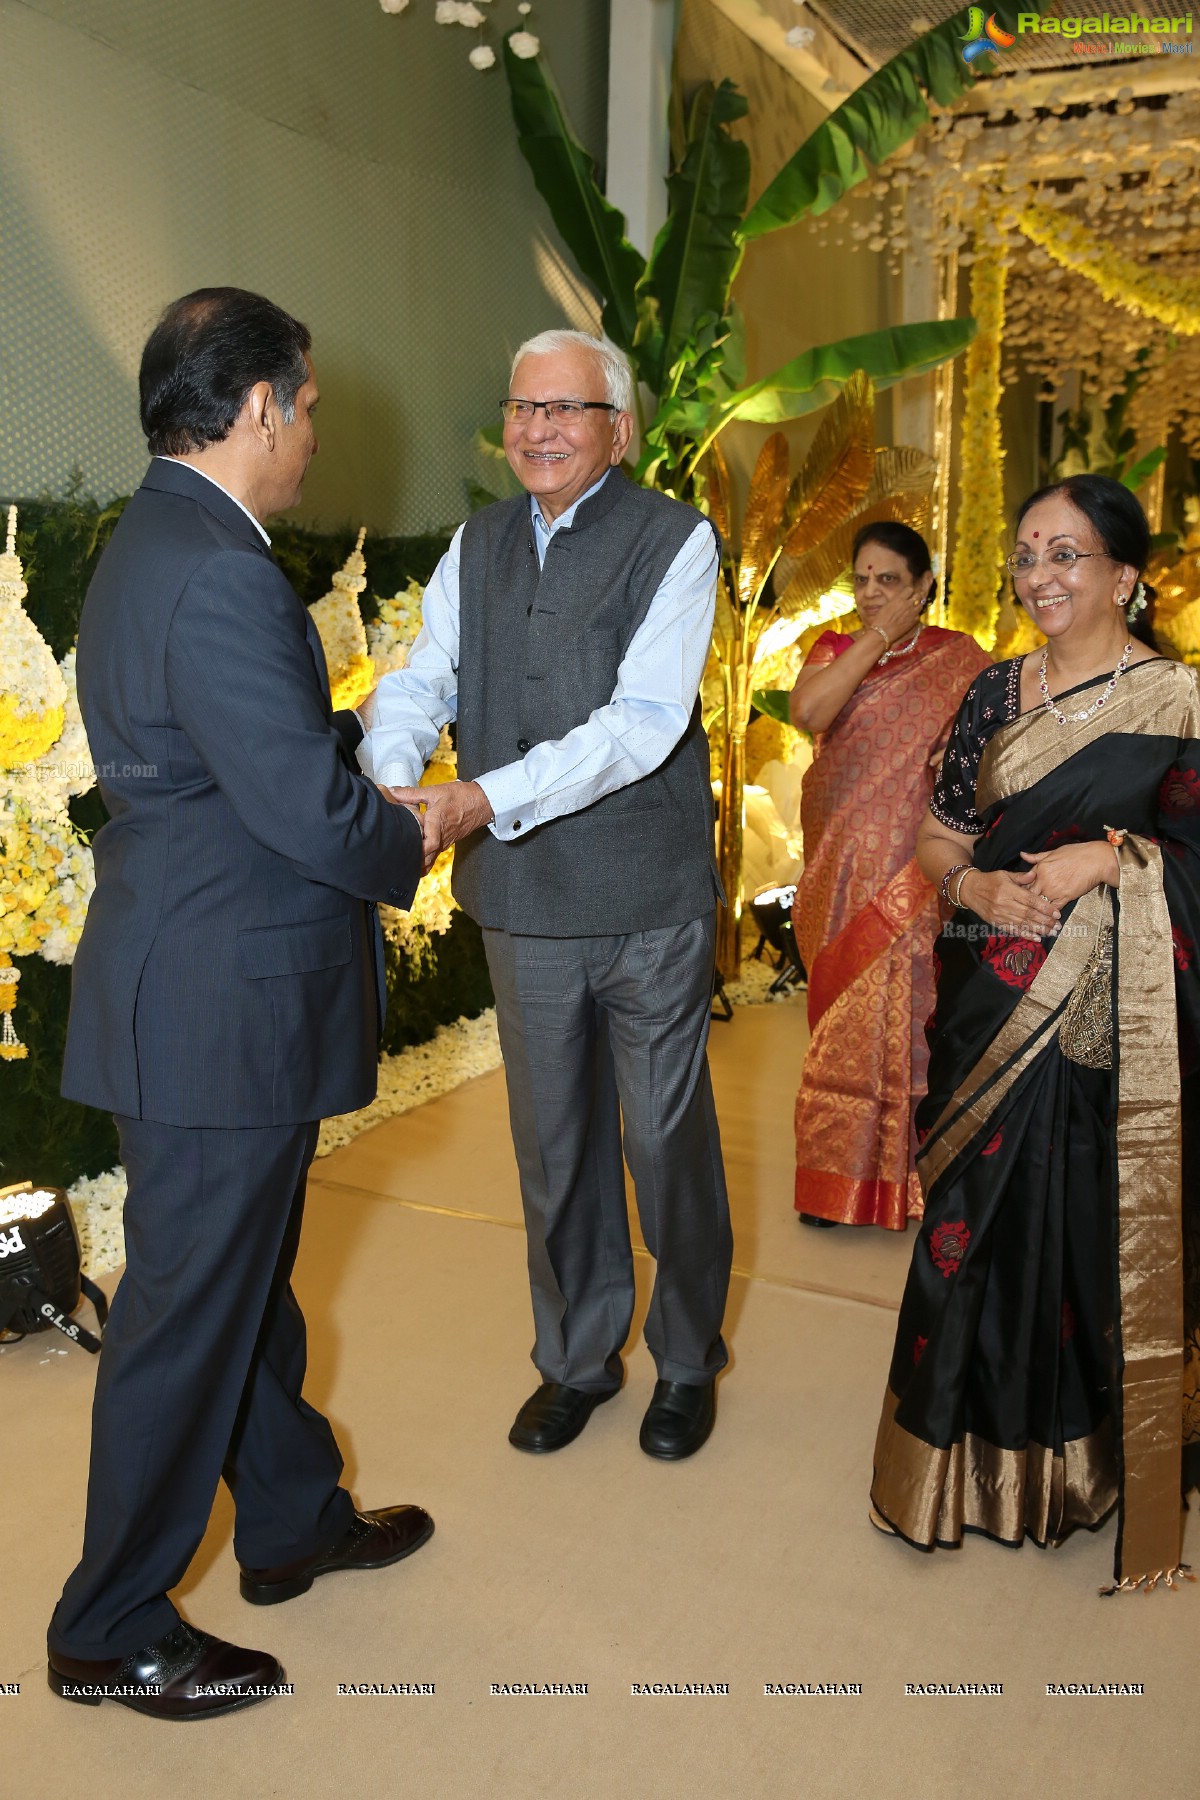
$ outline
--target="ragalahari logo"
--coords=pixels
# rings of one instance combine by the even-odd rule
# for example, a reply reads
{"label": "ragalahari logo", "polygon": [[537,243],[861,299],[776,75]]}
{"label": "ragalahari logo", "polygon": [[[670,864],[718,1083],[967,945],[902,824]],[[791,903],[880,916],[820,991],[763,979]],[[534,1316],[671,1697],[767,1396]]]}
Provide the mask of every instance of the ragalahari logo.
{"label": "ragalahari logo", "polygon": [[983,54],[993,54],[998,50],[1011,48],[1017,39],[998,25],[994,13],[985,16],[983,8],[973,4],[969,9],[968,27],[962,38],[963,43],[962,56],[964,61],[971,63]]}

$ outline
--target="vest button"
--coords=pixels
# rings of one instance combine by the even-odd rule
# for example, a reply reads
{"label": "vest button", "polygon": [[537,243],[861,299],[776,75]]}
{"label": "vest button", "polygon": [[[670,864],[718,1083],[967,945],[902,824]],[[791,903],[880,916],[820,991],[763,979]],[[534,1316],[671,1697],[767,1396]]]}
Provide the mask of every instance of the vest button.
{"label": "vest button", "polygon": [[517,748],[523,755],[529,752],[531,746],[530,741],[524,738],[520,738],[517,742]]}
{"label": "vest button", "polygon": [[513,827],[514,831],[519,831],[521,828],[521,821],[515,820],[513,823]]}

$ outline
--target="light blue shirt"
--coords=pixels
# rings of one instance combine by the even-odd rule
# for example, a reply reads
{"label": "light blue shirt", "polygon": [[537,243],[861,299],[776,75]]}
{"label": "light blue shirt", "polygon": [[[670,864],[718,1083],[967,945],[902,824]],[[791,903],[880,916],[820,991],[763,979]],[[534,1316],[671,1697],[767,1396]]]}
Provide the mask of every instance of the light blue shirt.
{"label": "light blue shirt", "polygon": [[[711,640],[719,562],[714,531],[702,519],[673,561],[620,663],[612,699],[560,739],[539,742],[522,758],[477,777],[495,816],[488,829],[501,840],[524,836],[531,827],[581,809],[657,769],[685,733],[693,711]],[[459,653],[459,568],[463,527],[459,528],[425,590],[422,628],[404,669],[385,674],[375,693],[371,729],[357,750],[363,772],[385,787],[416,786],[445,724],[457,716],[457,668]],[[554,533],[570,528],[577,507],[597,491],[607,474],[551,523],[530,496],[536,549],[542,564]]]}

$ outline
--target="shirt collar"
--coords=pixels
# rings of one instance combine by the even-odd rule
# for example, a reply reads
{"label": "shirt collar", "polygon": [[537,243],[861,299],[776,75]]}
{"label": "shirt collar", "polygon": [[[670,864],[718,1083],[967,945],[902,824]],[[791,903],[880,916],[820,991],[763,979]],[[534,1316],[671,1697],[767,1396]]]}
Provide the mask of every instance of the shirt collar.
{"label": "shirt collar", "polygon": [[182,458],[158,455],[155,459],[181,464],[204,478],[226,495],[252,522],[268,547],[272,544],[270,537],[261,523],[239,499],[220,482],[193,463],[187,462]]}
{"label": "shirt collar", "polygon": [[597,493],[612,472],[610,468],[605,471],[597,482],[584,493],[569,507],[550,524],[545,520],[536,496],[530,495],[532,517],[535,530],[546,542],[557,530],[569,528],[579,507]]}

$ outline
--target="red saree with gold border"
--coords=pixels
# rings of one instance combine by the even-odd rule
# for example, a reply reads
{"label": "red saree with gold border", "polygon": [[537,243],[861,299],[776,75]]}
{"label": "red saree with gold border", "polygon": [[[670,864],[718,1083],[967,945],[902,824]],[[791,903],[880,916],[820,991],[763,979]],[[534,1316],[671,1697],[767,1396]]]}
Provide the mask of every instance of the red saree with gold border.
{"label": "red saree with gold border", "polygon": [[966,912],[943,928],[927,1096],[917,1115],[925,1214],[906,1287],[877,1442],[872,1504],[914,1546],[957,1545],[968,1530],[1018,1545],[1027,1534],[1045,1546],[1118,1513],[1114,1587],[1170,1585],[1181,1572],[1182,1495],[1200,1476],[1200,800],[1200,693],[1194,671],[1164,660],[1133,665],[1100,714],[1062,726],[1040,706],[995,728],[978,762],[976,867],[1020,869],[1020,853],[1124,828],[1119,888],[1096,887],[1066,910],[1057,936],[1039,941],[1008,937]]}
{"label": "red saree with gold border", "polygon": [[[914,1169],[913,1107],[924,1091],[927,1053],[922,1027],[934,1000],[930,953],[937,926],[937,899],[913,858],[917,829],[928,807],[934,771],[963,691],[990,659],[969,635],[926,626],[912,653],[869,674],[816,745],[816,754],[801,791],[805,864],[792,912],[800,951],[807,969],[810,1040],[795,1110],[797,1210],[842,1223],[873,1224],[901,1231],[921,1210],[920,1185]],[[832,662],[853,640],[830,631],[815,644],[805,667]]]}

